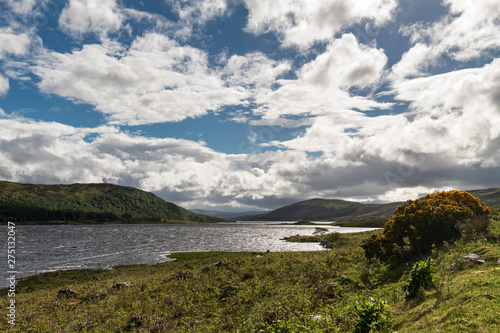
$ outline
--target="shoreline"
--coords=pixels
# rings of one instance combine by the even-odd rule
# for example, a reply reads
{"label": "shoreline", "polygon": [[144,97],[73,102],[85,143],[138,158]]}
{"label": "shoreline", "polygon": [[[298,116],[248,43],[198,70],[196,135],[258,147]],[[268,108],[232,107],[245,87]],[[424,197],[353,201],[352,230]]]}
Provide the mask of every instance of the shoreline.
{"label": "shoreline", "polygon": [[[32,225],[129,225],[136,224],[134,225],[145,224],[216,224],[221,222],[225,223],[236,222],[234,221],[196,221],[170,220],[172,221],[137,221],[128,221],[124,222],[120,221],[98,222],[90,221],[81,222],[77,221],[28,221],[14,222],[17,226]],[[7,225],[8,222],[1,222],[0,225]]]}
{"label": "shoreline", "polygon": [[[332,250],[300,252],[246,252],[214,251],[172,252],[164,256],[175,260],[151,265],[141,264],[113,266],[111,270],[76,269],[39,274],[21,279],[16,287],[16,305],[31,317],[27,320],[19,320],[17,330],[26,331],[32,328],[48,332],[57,332],[68,328],[101,331],[112,329],[118,331],[134,330],[180,332],[192,331],[203,332],[245,331],[255,332],[265,328],[270,330],[286,324],[292,332],[301,331],[322,332],[334,329],[344,332],[353,332],[357,318],[353,315],[354,307],[372,300],[384,300],[390,307],[392,321],[390,328],[396,331],[407,332],[432,328],[444,332],[457,332],[475,326],[479,332],[499,329],[497,300],[500,295],[500,286],[494,282],[498,272],[500,251],[497,244],[478,239],[461,241],[430,254],[436,264],[436,288],[423,292],[418,301],[406,302],[402,292],[408,269],[407,262],[384,265],[376,261],[366,260],[359,244],[371,232],[342,234]],[[457,259],[478,249],[487,263],[480,265],[463,264],[459,267]],[[8,287],[0,290],[0,306],[6,307]],[[6,319],[0,319],[0,330],[8,328]],[[49,319],[51,328],[45,326]],[[462,302],[465,296],[469,302]]]}

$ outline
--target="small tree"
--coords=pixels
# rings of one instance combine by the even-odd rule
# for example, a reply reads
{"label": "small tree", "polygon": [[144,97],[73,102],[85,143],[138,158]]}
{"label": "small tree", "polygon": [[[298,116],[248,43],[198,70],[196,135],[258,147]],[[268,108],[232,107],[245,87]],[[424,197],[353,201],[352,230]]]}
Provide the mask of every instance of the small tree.
{"label": "small tree", "polygon": [[395,209],[394,215],[384,226],[383,234],[379,236],[373,234],[368,238],[363,240],[362,244],[366,257],[370,258],[377,257],[385,261],[427,251],[435,244],[456,239],[460,237],[463,224],[478,218],[489,221],[490,210],[474,196],[467,192],[455,191],[444,191],[427,195],[424,199],[410,200]]}

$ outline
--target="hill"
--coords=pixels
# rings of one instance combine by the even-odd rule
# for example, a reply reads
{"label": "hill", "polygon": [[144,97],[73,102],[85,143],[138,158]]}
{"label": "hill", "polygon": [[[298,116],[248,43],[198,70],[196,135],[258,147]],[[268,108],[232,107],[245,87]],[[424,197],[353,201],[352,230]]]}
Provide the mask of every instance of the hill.
{"label": "hill", "polygon": [[242,216],[252,216],[260,214],[263,214],[267,211],[248,211],[238,212],[216,211],[212,210],[196,209],[189,209],[193,212],[200,214],[208,215],[217,217],[225,219],[238,220],[240,220]]}
{"label": "hill", "polygon": [[500,188],[489,188],[491,189],[486,189],[474,190],[466,191],[472,194],[478,198],[488,206],[492,207],[495,206],[499,206],[500,204]]}
{"label": "hill", "polygon": [[254,216],[248,217],[250,219],[268,221],[284,221],[303,220],[326,221],[340,220],[359,219],[368,219],[374,217],[391,217],[395,208],[402,203],[378,204],[364,204],[356,202],[334,199],[311,199],[277,209],[268,213]]}
{"label": "hill", "polygon": [[109,184],[87,184],[53,185],[27,184],[0,181],[0,222],[36,221],[40,222],[57,221],[88,222],[151,222],[174,221],[211,222],[221,221],[220,218],[193,213],[172,203],[163,200],[152,193],[133,188]]}
{"label": "hill", "polygon": [[[332,221],[363,220],[377,218],[389,218],[393,215],[394,209],[403,203],[399,202],[384,204],[367,204],[335,199],[311,199],[280,208],[265,214],[247,217],[248,220],[277,221],[309,220],[322,221]],[[500,189],[495,188],[491,189],[474,190],[466,191],[477,197],[488,206],[495,206],[500,205]]]}

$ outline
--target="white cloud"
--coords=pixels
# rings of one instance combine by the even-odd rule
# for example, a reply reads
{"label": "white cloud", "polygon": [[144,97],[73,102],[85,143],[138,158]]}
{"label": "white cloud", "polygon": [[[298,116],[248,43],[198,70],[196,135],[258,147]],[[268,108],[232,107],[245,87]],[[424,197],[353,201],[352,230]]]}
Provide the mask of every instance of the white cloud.
{"label": "white cloud", "polygon": [[[153,191],[168,200],[189,207],[201,206],[266,207],[272,208],[292,202],[314,197],[336,197],[353,199],[400,200],[402,195],[415,195],[446,186],[472,188],[485,183],[480,170],[493,166],[460,165],[460,157],[443,152],[444,148],[435,154],[428,153],[412,160],[410,152],[406,152],[406,159],[397,160],[397,155],[404,155],[404,145],[399,140],[412,133],[411,122],[404,122],[405,116],[390,116],[374,122],[353,113],[330,123],[326,117],[313,124],[309,137],[324,123],[323,141],[332,144],[332,152],[325,152],[321,157],[311,158],[302,150],[271,151],[255,154],[226,154],[217,152],[199,142],[169,138],[161,139],[123,133],[114,127],[80,128],[54,123],[34,121],[29,119],[12,117],[0,119],[0,178],[15,181],[38,183],[109,182]],[[344,122],[347,127],[349,117],[362,126],[358,140],[353,136],[337,143],[337,147],[350,146],[341,151],[333,151],[333,140],[343,139],[340,132],[336,131],[335,124]],[[499,160],[498,149],[489,157]],[[334,134],[327,136],[327,129],[333,130]],[[426,142],[420,147],[427,149]]]}
{"label": "white cloud", "polygon": [[14,13],[22,15],[27,15],[31,13],[36,4],[36,0],[1,0],[3,2],[7,4],[11,9]]}
{"label": "white cloud", "polygon": [[[411,112],[390,116],[369,117],[360,112],[348,111],[334,113],[318,117],[303,135],[288,141],[274,143],[284,147],[309,151],[322,151],[336,154],[337,158],[353,161],[363,156],[377,156],[387,161],[406,161],[411,154],[440,155],[447,158],[452,165],[474,165],[483,159],[486,151],[491,149],[491,143],[500,138],[500,59],[481,68],[468,69],[422,78],[405,81],[395,85],[396,98],[410,102]],[[499,154],[489,151],[495,156]]]}
{"label": "white cloud", "polygon": [[[295,65],[314,54],[296,54],[298,58],[292,59],[294,49],[288,49],[286,55],[268,55],[258,52],[240,55],[214,54],[171,39],[178,36],[185,41],[210,21],[230,13],[232,2],[220,0],[202,1],[169,0],[179,17],[176,23],[160,15],[123,8],[121,1],[71,0],[61,14],[59,26],[73,38],[94,32],[99,35],[101,44],[89,44],[65,53],[39,49],[34,60],[24,60],[32,35],[9,28],[0,28],[0,57],[20,56],[17,63],[4,67],[12,71],[0,74],[0,95],[8,93],[9,79],[32,80],[18,65],[25,62],[39,79],[36,83],[42,93],[58,95],[75,103],[88,103],[107,116],[108,125],[97,128],[78,128],[61,124],[29,120],[0,111],[0,178],[17,181],[50,183],[109,182],[133,186],[158,193],[167,199],[183,205],[251,207],[271,207],[313,197],[337,197],[368,200],[401,200],[441,188],[470,188],[493,185],[500,163],[500,59],[479,67],[432,75],[435,68],[444,69],[442,59],[463,62],[480,57],[500,47],[498,29],[499,15],[494,1],[449,1],[450,15],[435,23],[403,28],[413,46],[392,69],[392,92],[395,99],[410,103],[410,111],[396,115],[369,116],[362,111],[390,108],[394,104],[381,102],[372,95],[384,78],[388,59],[384,51],[373,44],[365,45],[343,30],[358,24],[381,25],[391,19],[397,1],[298,1],[245,1],[249,14],[246,31],[256,34],[275,33],[284,47],[295,46],[303,51],[318,42],[324,43],[323,52],[304,65]],[[224,154],[207,147],[205,143],[169,138],[155,138],[121,132],[111,125],[136,125],[177,121],[223,110],[228,106],[237,106],[228,113],[228,119],[260,126],[306,127],[289,140],[265,142],[282,150],[243,154]],[[109,33],[127,30],[131,19],[153,28],[127,45],[118,43]],[[259,129],[251,128],[246,140],[254,146],[261,143]],[[32,1],[22,1],[16,11],[28,13],[34,6]]]}
{"label": "white cloud", "polygon": [[0,76],[0,97],[6,95],[9,89],[9,80],[1,75]]}
{"label": "white cloud", "polygon": [[268,90],[275,84],[277,77],[291,70],[291,64],[287,61],[282,61],[280,62],[270,59],[260,52],[250,53],[242,56],[238,55],[233,55],[227,60],[222,72],[223,78],[225,82],[232,86],[240,86],[255,91],[253,92]]}
{"label": "white cloud", "polygon": [[8,27],[0,28],[0,59],[7,55],[21,55],[26,53],[28,49],[30,42],[30,37],[25,33],[16,33],[12,28]]}
{"label": "white cloud", "polygon": [[402,198],[405,200],[415,200],[423,197],[430,193],[434,193],[445,190],[445,191],[454,190],[455,188],[448,186],[441,187],[423,186],[416,186],[409,188],[399,188],[391,190],[385,193],[377,199],[386,202],[394,202],[403,201]]}
{"label": "white cloud", "polygon": [[[471,68],[424,78],[409,80],[395,85],[398,99],[409,101],[417,114],[414,124],[422,123],[422,129],[427,128],[427,136],[420,135],[420,140],[432,141],[425,138],[434,137],[435,141],[440,143],[439,151],[451,153],[463,160],[456,163],[468,161],[479,162],[482,152],[493,142],[500,137],[500,99],[498,98],[500,90],[500,58],[481,68]],[[430,130],[435,130],[434,136]],[[415,136],[414,141],[419,139]]]}
{"label": "white cloud", "polygon": [[249,16],[246,28],[247,31],[255,34],[274,33],[280,38],[284,46],[297,46],[301,48],[307,48],[317,41],[323,42],[329,40],[342,30],[354,24],[367,20],[371,20],[377,25],[384,24],[392,17],[392,13],[396,6],[396,0],[376,0],[358,1],[336,0],[323,1],[319,0],[278,0],[272,1],[244,0],[249,12]]}
{"label": "white cloud", "polygon": [[[200,143],[186,140],[168,138],[164,139],[150,138],[119,132],[116,128],[105,126],[97,128],[77,128],[56,123],[39,122],[23,118],[0,119],[0,126],[6,130],[0,133],[0,178],[15,181],[41,183],[106,182],[132,186],[160,193],[166,198],[182,204],[198,200],[217,205],[233,200],[235,204],[245,206],[247,202],[273,196],[277,193],[292,193],[294,185],[288,181],[278,178],[279,174],[292,167],[288,163],[299,162],[303,153],[281,152],[271,155],[254,156],[240,155],[228,155],[216,152]],[[92,141],[84,139],[91,134],[96,136]],[[284,164],[269,163],[270,158]]]}
{"label": "white cloud", "polygon": [[391,79],[397,81],[404,78],[424,75],[434,68],[443,64],[445,57],[455,61],[463,62],[482,57],[490,51],[500,49],[500,13],[497,9],[498,3],[494,0],[475,1],[463,0],[448,0],[444,2],[450,7],[450,13],[439,21],[431,25],[423,25],[418,23],[410,27],[403,28],[403,32],[409,35],[414,46],[404,54],[400,62],[393,67]]}
{"label": "white cloud", "polygon": [[59,19],[59,24],[62,30],[73,36],[80,36],[89,33],[95,33],[99,34],[116,31],[120,28],[124,19],[124,15],[115,0],[70,0],[62,12]]}
{"label": "white cloud", "polygon": [[387,58],[382,50],[368,47],[360,44],[352,34],[345,34],[340,38],[332,41],[324,53],[319,55],[312,61],[306,64],[297,71],[297,80],[278,80],[279,87],[273,91],[265,90],[257,92],[255,101],[259,106],[254,112],[266,119],[276,119],[288,115],[322,115],[357,108],[361,110],[371,110],[377,108],[388,108],[391,104],[378,102],[369,98],[360,96],[353,96],[348,92],[351,87],[365,88],[376,83],[381,77]]}
{"label": "white cloud", "polygon": [[[16,55],[22,55],[26,53],[30,44],[30,38],[28,34],[24,33],[16,33],[12,28],[8,27],[0,28],[0,60],[4,60],[7,56]],[[6,95],[10,87],[9,80],[0,73],[0,97]]]}
{"label": "white cloud", "polygon": [[321,151],[324,155],[308,163],[306,171],[298,167],[290,171],[288,179],[295,179],[299,187],[298,192],[307,194],[307,190],[353,198],[369,198],[379,200],[400,200],[445,188],[471,189],[480,187],[500,185],[491,183],[490,175],[498,174],[500,155],[500,60],[498,59],[480,68],[468,69],[395,83],[396,98],[410,102],[410,112],[400,114],[369,117],[363,113],[352,111],[334,112],[313,118],[313,123],[300,135],[290,140],[271,142],[276,146],[297,151]]}
{"label": "white cloud", "polygon": [[369,86],[377,82],[380,78],[385,65],[387,61],[387,57],[381,49],[371,48],[365,45],[359,44],[355,36],[351,34],[344,34],[341,38],[333,40],[324,53],[319,55],[315,60],[305,65],[301,70],[299,75],[302,79],[306,83],[325,88],[347,88],[355,86],[362,88]]}
{"label": "white cloud", "polygon": [[179,17],[179,27],[175,34],[178,37],[183,38],[187,38],[191,36],[194,27],[205,25],[208,22],[227,13],[228,7],[228,0],[197,0],[193,1],[177,0],[166,0],[171,6],[173,10]]}
{"label": "white cloud", "polygon": [[197,117],[205,114],[210,110],[216,111],[226,105],[240,104],[247,95],[242,88],[228,87],[220,78],[220,74],[209,68],[207,56],[203,51],[187,46],[182,46],[163,35],[151,33],[136,39],[128,49],[119,51],[114,47],[110,49],[100,45],[86,45],[80,50],[65,54],[51,52],[39,61],[33,70],[41,79],[38,86],[44,92],[95,105],[96,109],[108,115],[110,123],[135,125],[160,122],[179,121],[189,117]]}

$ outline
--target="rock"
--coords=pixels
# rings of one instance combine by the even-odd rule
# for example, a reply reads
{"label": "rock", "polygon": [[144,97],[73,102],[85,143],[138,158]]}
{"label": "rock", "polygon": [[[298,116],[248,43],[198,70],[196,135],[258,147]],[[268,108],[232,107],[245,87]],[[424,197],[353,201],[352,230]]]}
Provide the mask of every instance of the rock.
{"label": "rock", "polygon": [[322,315],[310,315],[310,319],[313,320],[320,320],[322,319]]}
{"label": "rock", "polygon": [[237,289],[235,287],[229,286],[227,286],[220,289],[221,292],[219,296],[219,300],[220,298],[221,300],[227,298],[231,296],[235,293]]}
{"label": "rock", "polygon": [[80,295],[78,294],[80,293],[74,290],[68,289],[62,289],[60,290],[59,291],[57,297],[60,298],[64,297],[68,298],[72,297]]}
{"label": "rock", "polygon": [[468,261],[468,266],[471,267],[477,264],[484,264],[487,262],[484,260],[480,259],[480,255],[474,253],[470,253],[459,260],[460,261],[465,260],[463,261]]}
{"label": "rock", "polygon": [[480,256],[477,254],[472,253],[467,255],[462,258],[463,260],[467,260],[467,259],[472,262],[475,262],[479,260]]}
{"label": "rock", "polygon": [[114,284],[112,288],[117,289],[121,289],[123,288],[132,286],[132,283],[130,282],[118,282]]}

